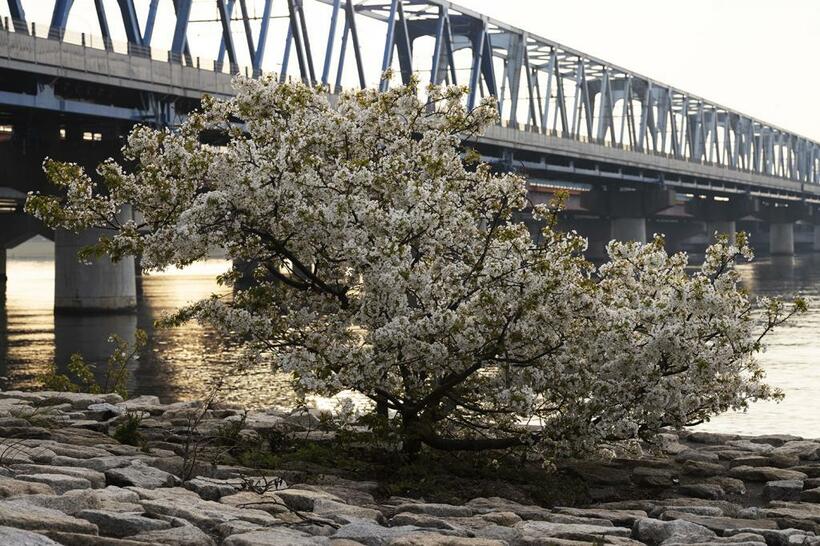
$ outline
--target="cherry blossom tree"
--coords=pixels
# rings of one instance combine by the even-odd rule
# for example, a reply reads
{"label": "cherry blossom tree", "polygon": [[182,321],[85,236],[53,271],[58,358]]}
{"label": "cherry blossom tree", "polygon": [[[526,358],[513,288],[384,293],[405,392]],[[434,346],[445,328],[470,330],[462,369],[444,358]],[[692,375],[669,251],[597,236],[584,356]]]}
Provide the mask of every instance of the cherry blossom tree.
{"label": "cherry blossom tree", "polygon": [[[175,131],[136,126],[123,149],[124,162],[106,161],[93,177],[75,164],[45,161],[46,174],[62,190],[59,196],[29,195],[27,209],[51,226],[75,230],[99,226],[110,230],[88,254],[139,255],[145,271],[190,264],[220,246],[233,261],[256,264],[249,288],[236,287],[231,297],[212,297],[179,310],[168,323],[198,319],[245,346],[248,359],[270,361],[275,370],[291,373],[298,393],[330,395],[354,389],[399,425],[405,450],[416,453],[424,444],[438,449],[473,450],[532,445],[549,457],[577,453],[622,440],[651,439],[662,426],[683,427],[753,400],[779,397],[779,392],[766,386],[754,355],[761,347],[760,336],[803,307],[766,300],[757,315],[747,295],[739,289],[735,259],[752,257],[743,235],[734,245],[723,239],[709,249],[701,269],[690,276],[685,254],[667,255],[660,237],[647,244],[610,242],[608,263],[596,268],[582,257],[587,242],[576,234],[555,230],[555,208],[528,204],[525,180],[515,173],[495,173],[462,145],[498,117],[492,99],[467,110],[463,87],[430,87],[421,101],[416,82],[381,93],[367,89],[334,96],[298,83],[238,79],[232,100],[204,99],[202,110],[192,115]],[[536,241],[513,214],[529,212],[545,226]],[[132,205],[140,220],[123,221],[121,211]],[[218,279],[234,287],[240,275],[231,271]]]}

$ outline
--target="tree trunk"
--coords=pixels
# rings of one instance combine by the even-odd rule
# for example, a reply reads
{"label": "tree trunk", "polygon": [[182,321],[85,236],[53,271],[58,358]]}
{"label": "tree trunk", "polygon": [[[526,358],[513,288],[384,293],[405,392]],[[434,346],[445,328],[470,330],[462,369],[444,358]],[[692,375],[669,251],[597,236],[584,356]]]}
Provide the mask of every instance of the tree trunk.
{"label": "tree trunk", "polygon": [[417,413],[404,413],[402,416],[402,452],[407,455],[414,457],[421,451],[423,445],[421,429],[421,423]]}
{"label": "tree trunk", "polygon": [[388,409],[388,403],[386,398],[381,395],[377,395],[376,408],[376,415],[380,418],[387,420],[389,416]]}

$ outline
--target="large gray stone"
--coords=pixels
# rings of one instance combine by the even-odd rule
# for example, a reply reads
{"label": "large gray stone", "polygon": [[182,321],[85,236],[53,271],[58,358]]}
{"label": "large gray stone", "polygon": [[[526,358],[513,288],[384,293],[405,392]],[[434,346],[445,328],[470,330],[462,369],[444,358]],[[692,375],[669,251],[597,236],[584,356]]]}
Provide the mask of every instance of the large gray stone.
{"label": "large gray stone", "polygon": [[707,528],[721,535],[727,530],[754,527],[761,529],[778,529],[777,523],[771,519],[757,519],[753,520],[737,518],[701,516],[678,511],[668,510],[662,516],[664,520],[681,520],[688,521]]}
{"label": "large gray stone", "polygon": [[763,536],[766,540],[767,544],[774,546],[787,546],[790,542],[790,537],[798,537],[802,539],[806,539],[812,535],[808,532],[800,529],[756,529],[753,524],[750,528],[744,528],[726,531],[725,536],[731,536],[743,533],[754,533]]}
{"label": "large gray stone", "polygon": [[673,538],[677,540],[700,541],[706,541],[715,538],[717,534],[705,527],[691,522],[682,520],[664,521],[647,518],[636,520],[633,530],[633,536],[639,540],[653,546],[658,545],[665,541]]}
{"label": "large gray stone", "polygon": [[334,539],[350,539],[366,546],[385,546],[395,539],[415,533],[424,530],[414,526],[384,527],[374,523],[368,522],[353,522],[339,528],[333,536]]}
{"label": "large gray stone", "polygon": [[680,540],[673,538],[663,542],[660,546],[718,546],[722,545],[743,546],[766,546],[766,542],[763,536],[753,533],[744,533],[729,537],[718,537],[705,541],[697,541],[693,542],[689,540]]}
{"label": "large gray stone", "polygon": [[175,527],[167,530],[153,531],[145,533],[141,533],[132,537],[133,540],[139,540],[147,542],[151,544],[159,544],[171,546],[215,546],[214,540],[197,527],[190,525]]}
{"label": "large gray stone", "polygon": [[72,476],[65,474],[49,474],[43,473],[41,474],[23,474],[16,477],[20,480],[46,484],[52,488],[56,493],[61,494],[71,490],[80,489],[90,489],[92,485],[90,481],[81,477]]}
{"label": "large gray stone", "polygon": [[697,484],[690,484],[679,486],[678,491],[680,494],[689,497],[718,500],[725,497],[725,491],[720,485],[712,483],[699,483]]}
{"label": "large gray stone", "polygon": [[390,546],[506,546],[510,543],[506,540],[499,540],[483,537],[453,537],[437,534],[430,532],[418,532],[394,539],[390,542]]}
{"label": "large gray stone", "polygon": [[594,542],[608,536],[617,537],[629,537],[631,533],[630,529],[621,527],[612,527],[578,524],[565,524],[540,521],[523,521],[515,526],[525,539],[531,537],[544,538],[544,537]]}
{"label": "large gray stone", "polygon": [[107,482],[112,485],[125,486],[134,486],[149,489],[174,486],[179,480],[172,474],[148,465],[141,461],[135,461],[128,466],[118,468],[114,468],[105,472]]}
{"label": "large gray stone", "polygon": [[98,420],[102,421],[107,420],[125,413],[125,409],[121,406],[107,403],[90,404],[85,410],[86,416],[90,419]]}
{"label": "large gray stone", "polygon": [[726,476],[720,476],[707,479],[707,483],[715,484],[721,487],[726,493],[734,495],[746,495],[746,487],[744,482],[739,479]]}
{"label": "large gray stone", "polygon": [[141,533],[167,529],[171,528],[170,523],[162,520],[149,518],[133,513],[127,513],[115,512],[104,510],[84,510],[77,513],[76,516],[91,522],[97,525],[101,534],[119,538],[131,536]]}
{"label": "large gray stone", "polygon": [[49,485],[42,483],[20,480],[4,477],[0,477],[0,498],[22,495],[41,494],[49,495],[54,494],[54,490]]}
{"label": "large gray stone", "polygon": [[407,503],[396,506],[396,512],[404,512],[425,514],[434,516],[445,517],[468,517],[473,515],[473,510],[467,506],[459,506],[447,504],[433,503]]}
{"label": "large gray stone", "polygon": [[785,500],[800,500],[804,502],[816,503],[820,503],[820,487],[814,488],[805,490],[798,493],[798,499],[782,499]]}
{"label": "large gray stone", "polygon": [[93,488],[101,488],[105,487],[105,475],[101,472],[87,468],[77,467],[70,467],[51,465],[20,464],[12,466],[12,470],[18,473],[25,474],[62,474],[87,480]]}
{"label": "large gray stone", "polygon": [[122,539],[118,538],[67,532],[47,531],[46,535],[64,546],[146,546],[145,542],[133,540],[129,538]]}
{"label": "large gray stone", "polygon": [[181,502],[198,502],[202,499],[194,492],[181,487],[173,487],[152,489],[140,488],[142,487],[127,486],[126,490],[132,492],[138,496],[140,500],[175,499]]}
{"label": "large gray stone", "polygon": [[175,499],[142,500],[141,503],[147,514],[157,516],[169,516],[183,519],[199,527],[207,532],[213,532],[220,524],[235,520],[242,520],[264,526],[274,526],[282,522],[266,512],[249,508],[236,508],[226,504],[201,500],[197,501],[181,502]]}
{"label": "large gray stone", "polygon": [[615,525],[627,526],[631,527],[637,519],[643,518],[647,518],[647,512],[640,510],[614,510],[590,508],[585,509],[566,507],[556,507],[555,509],[558,513],[582,517],[603,519],[611,522]]}
{"label": "large gray stone", "polygon": [[[668,506],[663,509],[664,514],[666,511],[673,512],[680,512],[693,515],[718,517],[723,516],[723,512],[719,507],[709,506]],[[673,518],[664,518],[668,520]]]}
{"label": "large gray stone", "polygon": [[684,462],[683,466],[683,474],[694,476],[709,477],[723,475],[726,470],[724,466],[720,464],[702,461],[695,461],[692,460]]}
{"label": "large gray stone", "polygon": [[78,467],[89,468],[100,472],[104,472],[112,469],[127,466],[136,461],[134,456],[126,456],[108,455],[108,456],[84,458],[78,458],[66,456],[57,456],[52,460],[52,464],[60,466]]}
{"label": "large gray stone", "polygon": [[289,510],[280,497],[273,493],[260,494],[247,491],[221,497],[218,502],[241,508],[251,508],[264,511],[273,514],[281,513],[289,511]]}
{"label": "large gray stone", "polygon": [[185,488],[195,492],[202,498],[206,500],[218,500],[223,496],[231,495],[240,491],[241,486],[239,482],[235,480],[218,480],[199,476],[182,484]]}
{"label": "large gray stone", "polygon": [[112,455],[106,450],[98,447],[81,445],[77,446],[69,444],[61,443],[50,440],[27,440],[25,445],[42,449],[47,449],[59,456],[75,459],[86,459],[96,457],[107,457]]}
{"label": "large gray stone", "polygon": [[339,502],[327,499],[316,499],[314,502],[313,513],[344,523],[348,523],[356,519],[380,522],[384,520],[384,516],[380,511],[373,509]]}
{"label": "large gray stone", "polygon": [[500,497],[479,497],[468,501],[465,505],[471,508],[475,513],[480,514],[495,512],[512,512],[524,519],[542,519],[551,513],[549,510],[535,505],[524,505],[511,500]]}
{"label": "large gray stone", "polygon": [[776,500],[787,501],[800,501],[801,493],[803,489],[803,481],[799,480],[779,480],[767,482],[763,490],[764,499],[768,501]]}
{"label": "large gray stone", "polygon": [[791,441],[785,443],[781,446],[774,449],[771,453],[773,455],[795,455],[801,459],[811,461],[820,460],[820,442],[801,440]]}
{"label": "large gray stone", "polygon": [[316,499],[323,499],[332,500],[338,502],[344,502],[339,497],[323,492],[291,488],[278,491],[276,494],[285,502],[287,506],[293,510],[302,511],[312,511]]}
{"label": "large gray stone", "polygon": [[329,544],[328,538],[324,537],[316,537],[296,530],[285,528],[254,531],[247,533],[233,535],[229,537],[223,542],[223,546],[322,546]]}
{"label": "large gray stone", "polygon": [[717,453],[691,449],[687,449],[676,454],[675,460],[681,463],[688,461],[693,461],[713,463],[719,463],[719,457]]}
{"label": "large gray stone", "polygon": [[97,526],[87,521],[73,517],[59,511],[42,507],[22,501],[12,502],[0,502],[0,525],[31,530],[42,530],[75,532],[89,534],[98,534]]}
{"label": "large gray stone", "polygon": [[4,526],[0,526],[0,544],[7,546],[61,546],[60,544],[43,535],[29,531],[12,528]]}
{"label": "large gray stone", "polygon": [[752,453],[767,454],[774,450],[774,446],[767,444],[753,442],[749,440],[735,440],[727,442],[727,445],[739,448]]}
{"label": "large gray stone", "polygon": [[805,480],[808,476],[802,472],[772,467],[761,467],[739,466],[729,469],[729,476],[731,477],[751,481],[763,482],[787,480]]}
{"label": "large gray stone", "polygon": [[398,513],[389,520],[390,527],[401,526],[411,526],[436,529],[457,530],[459,527],[447,519],[424,514],[408,513]]}
{"label": "large gray stone", "polygon": [[133,493],[113,486],[102,489],[92,490],[71,490],[60,496],[48,495],[35,495],[9,500],[16,503],[23,502],[61,511],[71,515],[83,510],[103,509],[113,511],[128,511],[141,510],[141,506],[135,503],[140,499]]}
{"label": "large gray stone", "polygon": [[69,403],[74,409],[86,409],[90,404],[99,403],[115,403],[122,402],[122,397],[116,394],[93,394],[50,391],[42,391],[34,393],[19,391],[6,391],[0,393],[0,398],[12,398],[39,403],[44,406],[51,406],[63,403]]}
{"label": "large gray stone", "polygon": [[673,485],[673,475],[671,471],[663,468],[643,467],[638,467],[633,470],[631,479],[635,484],[652,487],[664,487]]}

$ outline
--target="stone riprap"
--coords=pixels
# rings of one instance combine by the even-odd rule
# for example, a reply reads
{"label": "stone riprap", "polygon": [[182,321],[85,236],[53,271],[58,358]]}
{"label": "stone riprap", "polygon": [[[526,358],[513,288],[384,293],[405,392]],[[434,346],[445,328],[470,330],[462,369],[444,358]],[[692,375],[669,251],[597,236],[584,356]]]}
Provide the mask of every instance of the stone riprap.
{"label": "stone riprap", "polygon": [[[155,397],[143,396],[125,402],[115,395],[0,391],[0,543],[4,546],[43,545],[143,546],[148,545],[212,546],[332,545],[399,546],[567,546],[596,544],[665,546],[729,544],[737,546],[820,545],[820,442],[784,435],[749,437],[693,432],[663,435],[660,450],[647,455],[601,461],[570,461],[559,464],[560,471],[579,477],[586,485],[589,502],[582,506],[538,506],[500,497],[479,497],[455,505],[416,499],[378,496],[382,489],[373,481],[355,481],[324,472],[310,476],[294,471],[259,470],[192,459],[192,429],[199,438],[231,434],[249,439],[284,427],[321,440],[318,413],[303,410],[292,414],[274,410],[246,413],[236,408],[190,402],[163,404]],[[140,415],[139,432],[147,442],[142,448],[118,443],[109,434],[136,412]]]}

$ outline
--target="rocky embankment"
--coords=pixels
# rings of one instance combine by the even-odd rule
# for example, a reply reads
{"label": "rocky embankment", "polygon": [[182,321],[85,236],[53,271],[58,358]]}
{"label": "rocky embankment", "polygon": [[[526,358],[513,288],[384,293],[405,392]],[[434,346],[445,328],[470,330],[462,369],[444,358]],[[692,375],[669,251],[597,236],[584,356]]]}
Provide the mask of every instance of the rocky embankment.
{"label": "rocky embankment", "polygon": [[[159,545],[224,546],[314,545],[352,546],[411,545],[463,546],[616,544],[621,545],[733,544],[737,546],[820,544],[820,442],[785,436],[743,438],[699,432],[664,436],[663,455],[601,462],[578,462],[563,464],[562,471],[574,473],[586,482],[591,503],[583,507],[535,506],[497,497],[475,498],[458,505],[435,503],[417,499],[379,496],[379,484],[371,481],[352,481],[329,474],[310,475],[292,471],[261,470],[203,462],[197,441],[240,421],[244,426],[235,433],[252,437],[285,423],[309,428],[317,416],[305,411],[289,415],[273,411],[248,414],[226,407],[204,411],[198,403],[160,404],[156,398],[144,396],[124,402],[116,395],[1,392],[0,407],[0,545],[131,546]],[[147,448],[121,444],[108,435],[137,414],[139,433],[149,440]]]}

